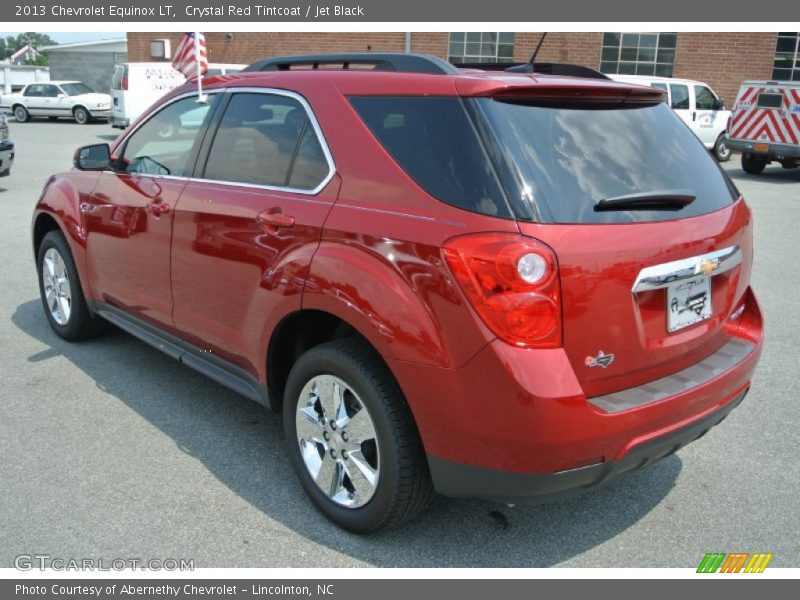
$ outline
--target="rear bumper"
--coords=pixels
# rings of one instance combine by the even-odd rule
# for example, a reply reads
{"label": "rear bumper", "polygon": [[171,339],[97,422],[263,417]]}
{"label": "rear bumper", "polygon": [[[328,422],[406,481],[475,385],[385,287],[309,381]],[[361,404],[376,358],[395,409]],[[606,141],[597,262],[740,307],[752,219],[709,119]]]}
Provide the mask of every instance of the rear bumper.
{"label": "rear bumper", "polygon": [[436,490],[444,495],[481,498],[512,502],[558,498],[602,484],[627,471],[652,463],[701,435],[724,418],[745,396],[759,358],[763,339],[763,322],[755,297],[748,288],[743,311],[725,326],[715,352],[688,368],[628,390],[587,398],[563,349],[528,350],[493,341],[460,369],[445,369],[387,359],[407,397],[424,444]]}
{"label": "rear bumper", "polygon": [[[754,141],[728,138],[727,143],[730,149],[744,153],[760,156],[774,160],[800,158],[800,145],[794,145],[766,142],[758,142]],[[755,143],[766,143],[769,148],[766,152],[755,150]]]}
{"label": "rear bumper", "polygon": [[660,459],[668,456],[687,444],[701,437],[724,419],[746,396],[747,389],[714,411],[670,433],[633,447],[621,459],[548,474],[533,474],[499,471],[452,462],[429,456],[429,466],[437,491],[444,496],[477,498],[508,503],[533,502],[546,502],[571,497],[602,486],[624,473],[648,466]]}

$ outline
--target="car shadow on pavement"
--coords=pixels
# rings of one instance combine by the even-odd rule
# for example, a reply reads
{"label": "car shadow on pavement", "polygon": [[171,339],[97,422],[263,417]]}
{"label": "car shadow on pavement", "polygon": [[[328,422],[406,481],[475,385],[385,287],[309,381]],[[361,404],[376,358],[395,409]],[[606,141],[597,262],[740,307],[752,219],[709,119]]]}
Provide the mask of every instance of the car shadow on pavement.
{"label": "car shadow on pavement", "polygon": [[[683,463],[675,454],[642,471],[625,476],[606,487],[577,498],[547,505],[513,507],[485,502],[437,497],[428,511],[415,521],[399,528],[368,537],[343,532],[320,515],[306,497],[286,458],[280,417],[183,366],[114,327],[96,339],[76,344],[65,343],[50,330],[38,299],[19,304],[11,319],[16,327],[46,345],[46,349],[27,358],[32,363],[63,357],[87,374],[104,393],[111,394],[172,439],[179,450],[199,460],[216,479],[262,513],[308,539],[368,564],[384,567],[546,567],[588,551],[626,530],[658,505],[674,486]],[[230,564],[231,559],[221,555],[219,564],[197,564],[204,567],[233,566],[274,566],[270,564]]]}

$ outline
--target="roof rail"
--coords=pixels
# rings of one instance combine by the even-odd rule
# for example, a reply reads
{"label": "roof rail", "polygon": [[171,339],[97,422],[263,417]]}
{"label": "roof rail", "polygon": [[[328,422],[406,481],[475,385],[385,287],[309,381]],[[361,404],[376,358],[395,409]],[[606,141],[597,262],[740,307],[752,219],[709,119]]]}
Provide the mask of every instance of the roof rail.
{"label": "roof rail", "polygon": [[561,63],[525,63],[523,64],[507,68],[506,71],[518,73],[535,73],[585,78],[604,79],[611,79],[606,75],[594,69],[580,65]]}
{"label": "roof rail", "polygon": [[262,71],[283,71],[290,70],[294,67],[304,67],[312,69],[318,69],[323,65],[341,65],[342,70],[347,70],[356,65],[372,66],[372,70],[381,71],[391,71],[411,73],[440,74],[459,75],[458,69],[449,63],[435,56],[416,54],[392,53],[345,53],[343,54],[331,54],[301,55],[274,57],[262,59],[253,63],[243,70],[247,72]]}

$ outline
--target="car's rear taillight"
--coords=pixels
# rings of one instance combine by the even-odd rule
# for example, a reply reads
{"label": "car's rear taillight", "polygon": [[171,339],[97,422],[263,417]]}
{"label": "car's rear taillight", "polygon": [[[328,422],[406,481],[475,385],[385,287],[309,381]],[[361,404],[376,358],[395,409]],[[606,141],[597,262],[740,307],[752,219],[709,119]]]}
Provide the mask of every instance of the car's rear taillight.
{"label": "car's rear taillight", "polygon": [[444,246],[444,256],[453,274],[480,318],[498,338],[510,344],[528,348],[552,348],[561,346],[561,306],[557,259],[552,249],[538,240],[517,235],[496,233],[467,235],[451,239]]}
{"label": "car's rear taillight", "polygon": [[128,90],[128,77],[129,76],[125,75],[122,77],[121,84],[121,90]]}

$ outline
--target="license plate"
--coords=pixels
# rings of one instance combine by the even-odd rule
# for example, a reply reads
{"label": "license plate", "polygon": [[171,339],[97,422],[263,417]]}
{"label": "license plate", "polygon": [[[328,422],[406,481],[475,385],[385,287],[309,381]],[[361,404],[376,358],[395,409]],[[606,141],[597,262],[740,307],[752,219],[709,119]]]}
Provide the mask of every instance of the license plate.
{"label": "license plate", "polygon": [[667,326],[668,332],[673,332],[709,318],[712,312],[711,301],[711,291],[710,278],[706,276],[702,276],[677,283],[668,287],[666,296],[667,306]]}
{"label": "license plate", "polygon": [[754,150],[758,152],[767,152],[769,149],[769,145],[765,143],[756,143],[754,146]]}

